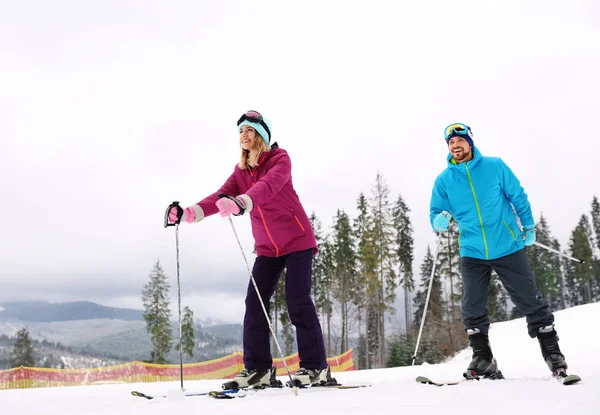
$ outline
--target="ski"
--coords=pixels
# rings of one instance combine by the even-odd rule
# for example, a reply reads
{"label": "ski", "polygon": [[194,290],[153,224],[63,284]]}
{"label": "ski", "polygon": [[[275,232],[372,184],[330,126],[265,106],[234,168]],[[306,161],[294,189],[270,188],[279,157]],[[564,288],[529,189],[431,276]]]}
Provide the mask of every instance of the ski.
{"label": "ski", "polygon": [[565,370],[560,369],[555,372],[555,373],[553,377],[555,377],[559,383],[560,383],[566,386],[575,384],[581,381],[581,377],[577,375],[568,375]]}
{"label": "ski", "polygon": [[246,390],[242,389],[243,390],[233,390],[235,392],[229,392],[232,390],[217,391],[210,391],[207,395],[210,397],[217,399],[230,399],[241,398],[247,396],[246,394]]}
{"label": "ski", "polygon": [[436,386],[457,385],[467,380],[468,379],[464,379],[453,381],[434,381],[426,377],[422,376],[417,376],[416,381],[423,384],[427,384]]}
{"label": "ski", "polygon": [[495,380],[504,379],[504,377],[500,371],[496,371],[496,372],[490,375],[484,376],[480,376],[471,371],[467,371],[463,373],[463,379],[458,380],[444,381],[435,381],[428,378],[424,376],[417,376],[416,381],[423,384],[427,384],[437,386],[446,386],[457,385],[463,382],[468,381],[485,379],[490,380]]}
{"label": "ski", "polygon": [[[478,377],[465,377],[464,379],[453,381],[435,381],[423,376],[417,376],[416,381],[423,384],[427,384],[437,386],[457,385],[463,382],[473,380],[478,380],[483,379]],[[568,375],[563,371],[558,371],[553,376],[558,382],[566,386],[575,384],[581,381],[581,377],[577,375]],[[502,378],[496,378],[491,380],[500,379],[504,379]]]}
{"label": "ski", "polygon": [[334,385],[329,385],[307,386],[300,386],[299,388],[300,390],[319,389],[353,389],[371,387],[371,385],[369,384],[360,384],[348,385],[338,384],[332,384]]}
{"label": "ski", "polygon": [[[186,393],[183,395],[187,397],[200,396],[206,396],[217,399],[227,399],[240,398],[248,396],[248,392],[252,393],[267,389],[276,390],[280,389],[283,390],[284,388],[271,388],[267,387],[265,388],[253,388],[229,389],[218,391],[216,390],[204,392]],[[322,390],[327,389],[341,389],[339,390],[362,388],[370,387],[370,384],[345,385],[339,384],[337,385],[302,386],[297,389],[302,390],[318,389]],[[150,395],[137,391],[130,392],[133,396],[145,398],[149,400],[159,398],[166,398],[166,395]],[[284,389],[289,391],[289,387]]]}
{"label": "ski", "polygon": [[[150,395],[137,391],[130,391],[133,396],[145,398],[150,400],[158,398],[166,398],[166,395]],[[207,392],[184,393],[184,396],[188,397],[197,396],[209,396],[216,391],[209,391]],[[236,389],[229,389],[227,390],[219,391],[219,393],[224,394],[235,394],[240,391]]]}
{"label": "ski", "polygon": [[[220,399],[228,399],[241,398],[265,389],[259,389],[241,389],[237,391],[240,393],[232,393],[225,391],[213,391],[209,392],[208,396],[213,398]],[[370,384],[360,384],[358,385],[330,385],[308,386],[302,386],[298,387],[298,391],[318,390],[335,389],[345,390],[346,389],[353,389],[370,387]],[[284,388],[264,388],[266,389],[275,390],[281,390],[290,391],[289,387]]]}

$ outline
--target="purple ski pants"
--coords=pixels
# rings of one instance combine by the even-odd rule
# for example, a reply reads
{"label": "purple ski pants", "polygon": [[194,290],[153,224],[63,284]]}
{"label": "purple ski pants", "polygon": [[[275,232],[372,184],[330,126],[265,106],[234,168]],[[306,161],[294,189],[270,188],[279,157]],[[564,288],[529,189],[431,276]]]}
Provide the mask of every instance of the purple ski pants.
{"label": "purple ski pants", "polygon": [[[310,249],[305,251],[295,252],[279,257],[258,256],[255,261],[252,272],[263,302],[269,313],[270,299],[274,292],[278,281],[284,269],[287,268],[285,286],[285,292],[289,315],[292,323],[295,327],[300,362],[300,366],[312,369],[322,369],[327,366],[325,349],[321,327],[316,312],[315,307],[310,295],[312,286],[312,264],[314,249]],[[270,344],[271,333],[253,284],[249,281],[245,303],[246,307],[243,328],[243,352],[244,364],[246,369],[267,369],[272,367],[272,360]]]}

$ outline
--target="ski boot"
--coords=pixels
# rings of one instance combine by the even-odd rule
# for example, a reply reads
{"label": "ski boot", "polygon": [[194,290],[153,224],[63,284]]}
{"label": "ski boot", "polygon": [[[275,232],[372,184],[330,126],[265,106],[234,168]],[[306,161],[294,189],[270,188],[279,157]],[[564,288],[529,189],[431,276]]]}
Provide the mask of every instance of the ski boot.
{"label": "ski boot", "polygon": [[563,355],[560,350],[558,343],[559,339],[553,325],[538,328],[538,339],[543,357],[551,372],[556,376],[558,371],[563,371],[566,375],[566,370],[568,366]]}
{"label": "ski boot", "polygon": [[336,379],[331,377],[330,367],[328,364],[327,367],[320,370],[301,367],[296,373],[291,381],[286,382],[286,386],[290,387],[325,386],[330,386],[339,385]]}
{"label": "ski boot", "polygon": [[560,350],[558,343],[559,339],[553,325],[549,325],[538,329],[538,339],[543,357],[551,372],[554,378],[562,384],[567,385],[578,383],[582,378],[575,374],[568,375],[566,370],[568,366],[563,355]]}
{"label": "ski boot", "polygon": [[270,369],[265,369],[261,370],[257,369],[244,369],[231,381],[226,382],[222,384],[222,390],[251,388],[256,389],[261,389],[269,387],[283,387],[282,382],[276,379],[276,367],[274,366]]}
{"label": "ski boot", "polygon": [[489,343],[488,335],[482,334],[479,329],[466,329],[469,336],[469,344],[473,350],[473,355],[472,360],[463,375],[467,380],[478,379],[481,377],[489,379],[504,379],[502,373],[498,370],[496,360],[493,356]]}

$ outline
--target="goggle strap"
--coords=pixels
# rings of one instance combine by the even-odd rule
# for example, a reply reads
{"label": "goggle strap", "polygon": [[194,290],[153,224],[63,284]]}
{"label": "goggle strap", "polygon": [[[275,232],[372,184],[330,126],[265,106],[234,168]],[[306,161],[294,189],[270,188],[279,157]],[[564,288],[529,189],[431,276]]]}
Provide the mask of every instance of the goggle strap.
{"label": "goggle strap", "polygon": [[264,128],[267,133],[269,137],[265,137],[270,141],[271,137],[271,133],[268,127],[264,121],[262,115],[260,119],[252,118],[245,115],[247,114],[243,114],[241,118],[238,121],[237,125],[239,126],[243,121],[247,120],[254,123],[258,123]]}

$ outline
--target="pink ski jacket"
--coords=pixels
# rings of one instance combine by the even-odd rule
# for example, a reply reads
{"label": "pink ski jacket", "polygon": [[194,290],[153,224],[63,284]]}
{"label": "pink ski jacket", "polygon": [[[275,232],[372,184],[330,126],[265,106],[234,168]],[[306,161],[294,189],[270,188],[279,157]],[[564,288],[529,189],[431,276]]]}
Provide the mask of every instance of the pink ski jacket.
{"label": "pink ski jacket", "polygon": [[274,142],[271,151],[262,153],[256,167],[243,170],[236,165],[234,171],[218,191],[198,202],[206,217],[217,213],[218,209],[215,204],[218,199],[218,194],[223,193],[233,196],[245,194],[252,199],[253,205],[250,215],[253,235],[255,242],[257,255],[262,256],[274,257],[318,247],[311,224],[298,196],[293,187],[291,173],[291,161],[286,151],[280,148]]}

